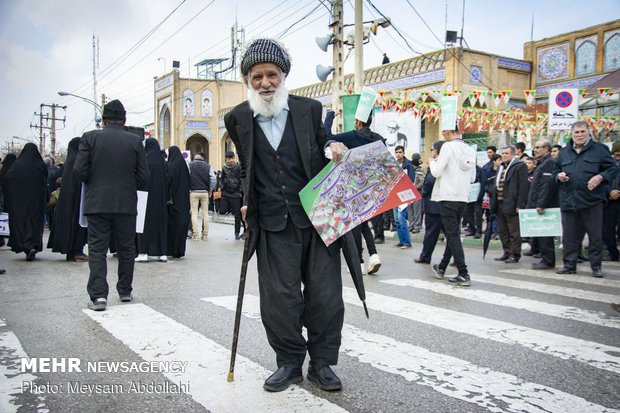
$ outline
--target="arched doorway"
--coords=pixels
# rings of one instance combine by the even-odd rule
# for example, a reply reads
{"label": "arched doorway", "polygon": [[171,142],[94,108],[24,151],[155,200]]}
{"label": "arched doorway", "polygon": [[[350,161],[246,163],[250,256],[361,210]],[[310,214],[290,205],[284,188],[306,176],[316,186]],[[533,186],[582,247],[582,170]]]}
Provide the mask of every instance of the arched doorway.
{"label": "arched doorway", "polygon": [[205,161],[209,162],[209,142],[205,137],[200,134],[194,134],[187,139],[186,144],[186,150],[190,150],[191,154],[191,158],[193,159],[194,155],[198,153],[204,153]]}
{"label": "arched doorway", "polygon": [[163,148],[167,148],[171,146],[170,137],[170,111],[168,105],[164,105],[160,113],[160,133],[158,134],[160,142]]}

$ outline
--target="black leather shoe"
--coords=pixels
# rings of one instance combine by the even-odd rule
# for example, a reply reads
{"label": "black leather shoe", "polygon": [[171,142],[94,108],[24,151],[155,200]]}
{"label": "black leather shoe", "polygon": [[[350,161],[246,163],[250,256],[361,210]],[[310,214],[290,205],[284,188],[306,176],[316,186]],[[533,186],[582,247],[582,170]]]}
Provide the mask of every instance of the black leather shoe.
{"label": "black leather shoe", "polygon": [[549,265],[545,263],[541,262],[533,264],[532,263],[532,268],[538,270],[542,270],[551,269],[555,267],[553,265]]}
{"label": "black leather shoe", "polygon": [[320,365],[316,366],[310,365],[307,376],[308,380],[309,380],[317,384],[322,390],[331,391],[342,390],[342,385],[341,381],[333,371],[328,365]]}
{"label": "black leather shoe", "polygon": [[32,249],[28,251],[26,255],[26,260],[28,261],[32,261],[35,259],[36,253],[37,251],[34,249]]}
{"label": "black leather shoe", "polygon": [[426,264],[430,264],[430,261],[426,261],[420,258],[415,258],[414,261],[416,263]]}
{"label": "black leather shoe", "polygon": [[509,257],[510,259],[510,256],[506,254],[505,254],[500,257],[493,259],[496,261],[506,261]]}
{"label": "black leather shoe", "polygon": [[515,264],[519,262],[519,258],[513,257],[512,256],[510,257],[504,261],[507,264]]}
{"label": "black leather shoe", "polygon": [[600,268],[598,269],[594,269],[592,272],[593,277],[600,278],[604,277],[603,276],[603,273],[601,269]]}
{"label": "black leather shoe", "polygon": [[265,381],[263,386],[265,390],[272,392],[278,392],[282,391],[286,389],[292,384],[297,383],[303,381],[303,378],[301,368],[284,367],[280,367],[268,378]]}
{"label": "black leather shoe", "polygon": [[556,270],[556,273],[559,274],[576,274],[576,270],[571,268],[566,267],[562,267],[562,268]]}

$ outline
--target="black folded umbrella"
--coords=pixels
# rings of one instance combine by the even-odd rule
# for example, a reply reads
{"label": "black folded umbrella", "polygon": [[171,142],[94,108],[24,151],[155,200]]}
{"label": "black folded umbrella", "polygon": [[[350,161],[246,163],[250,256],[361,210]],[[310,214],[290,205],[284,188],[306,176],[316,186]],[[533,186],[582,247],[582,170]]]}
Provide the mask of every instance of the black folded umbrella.
{"label": "black folded umbrella", "polygon": [[361,264],[355,241],[351,232],[348,232],[341,237],[343,254],[359,297],[363,304],[364,310],[367,318],[369,318],[368,310],[365,301],[366,297],[365,293],[365,289],[363,281],[363,275],[361,271]]}
{"label": "black folded umbrella", "polygon": [[495,214],[490,214],[487,223],[484,236],[483,243],[483,259],[484,259],[489,246],[490,241],[492,236],[492,224],[495,217]]}

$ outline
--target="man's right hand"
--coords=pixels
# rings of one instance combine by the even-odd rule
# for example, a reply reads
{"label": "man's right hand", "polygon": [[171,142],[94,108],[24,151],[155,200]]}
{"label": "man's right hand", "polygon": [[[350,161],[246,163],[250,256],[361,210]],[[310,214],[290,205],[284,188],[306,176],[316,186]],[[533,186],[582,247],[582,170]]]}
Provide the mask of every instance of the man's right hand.
{"label": "man's right hand", "polygon": [[332,156],[332,160],[337,163],[342,159],[342,156],[348,149],[343,143],[339,142],[332,142],[329,146]]}
{"label": "man's right hand", "polygon": [[247,206],[242,206],[240,210],[242,219],[244,223],[246,226],[247,228],[246,216],[247,210]]}

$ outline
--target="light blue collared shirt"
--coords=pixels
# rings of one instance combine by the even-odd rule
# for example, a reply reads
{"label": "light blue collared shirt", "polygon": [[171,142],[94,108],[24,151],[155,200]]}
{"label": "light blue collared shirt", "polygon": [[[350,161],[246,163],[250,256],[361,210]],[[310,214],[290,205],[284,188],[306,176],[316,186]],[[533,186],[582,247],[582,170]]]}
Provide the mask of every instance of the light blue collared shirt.
{"label": "light blue collared shirt", "polygon": [[273,117],[266,117],[257,113],[253,114],[266,137],[275,151],[277,149],[282,139],[287,120],[288,114],[290,110],[287,102],[281,112],[277,115]]}

